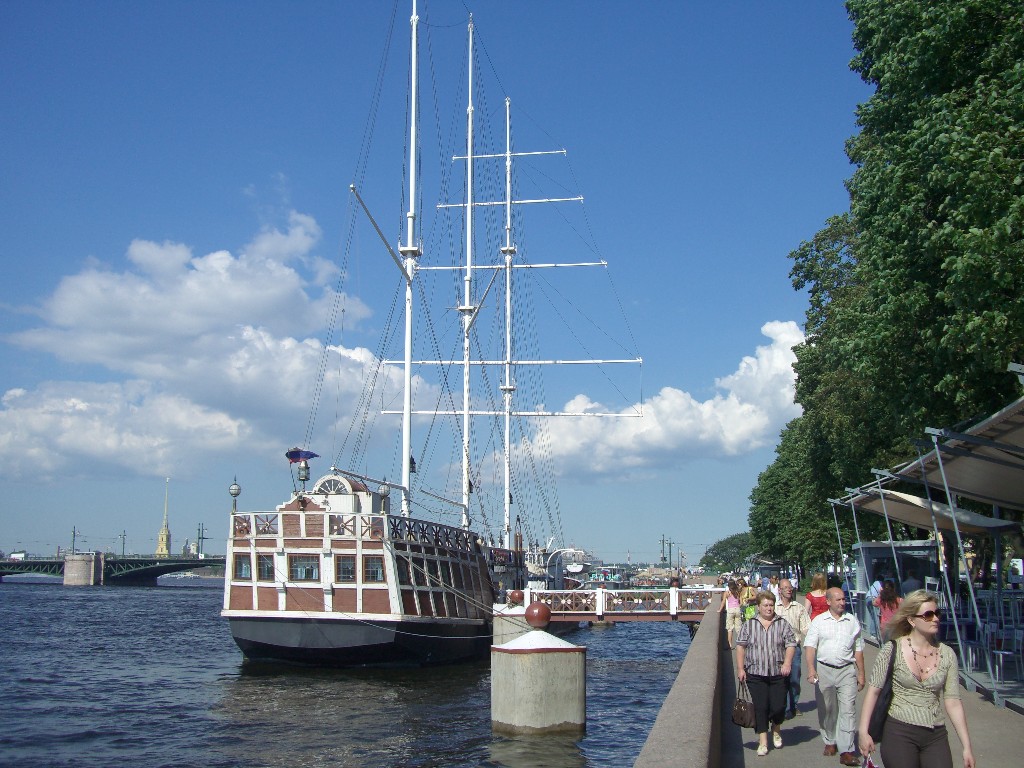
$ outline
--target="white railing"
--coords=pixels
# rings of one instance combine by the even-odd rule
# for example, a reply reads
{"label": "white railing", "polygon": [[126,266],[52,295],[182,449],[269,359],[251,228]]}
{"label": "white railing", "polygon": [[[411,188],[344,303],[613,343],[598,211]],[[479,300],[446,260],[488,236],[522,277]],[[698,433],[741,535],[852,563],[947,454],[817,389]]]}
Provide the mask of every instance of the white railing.
{"label": "white railing", "polygon": [[608,615],[636,615],[643,614],[675,617],[681,614],[703,613],[707,609],[716,593],[725,592],[724,588],[669,588],[609,590],[604,588],[571,590],[524,590],[524,604],[529,605],[534,602],[541,602],[548,606],[554,616],[569,614],[592,614],[599,618]]}

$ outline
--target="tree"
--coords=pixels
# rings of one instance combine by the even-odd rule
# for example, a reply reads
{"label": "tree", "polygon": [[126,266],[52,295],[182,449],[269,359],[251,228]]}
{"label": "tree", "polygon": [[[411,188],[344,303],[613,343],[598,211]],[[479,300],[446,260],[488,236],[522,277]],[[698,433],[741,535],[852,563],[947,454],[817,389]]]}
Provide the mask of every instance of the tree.
{"label": "tree", "polygon": [[[1024,107],[1024,5],[996,0],[847,0],[857,54],[850,66],[876,91],[857,111],[859,133],[847,142],[847,154],[857,168],[848,183],[850,211],[829,219],[822,230],[791,253],[793,287],[809,292],[805,343],[796,348],[796,397],[804,414],[785,428],[773,464],[763,472],[751,496],[750,524],[756,540],[777,557],[791,557],[804,564],[827,553],[817,544],[824,527],[835,526],[828,500],[870,479],[870,468],[891,466],[914,453],[910,442],[928,426],[949,426],[995,410],[1020,393],[1015,378],[1006,373],[1007,362],[1024,360]],[[851,526],[841,512],[839,526],[845,542]],[[871,520],[861,536],[873,534]]]}
{"label": "tree", "polygon": [[848,185],[857,234],[854,281],[862,288],[840,312],[852,334],[847,348],[853,370],[867,381],[900,422],[904,432],[918,433],[923,426],[943,426],[999,408],[1017,393],[1016,382],[1005,374],[1006,366],[1024,355],[1024,180],[1024,5],[994,0],[849,0],[847,6],[855,25],[854,42],[858,53],[850,66],[877,90],[858,111],[859,133],[848,142],[847,153],[858,167]]}
{"label": "tree", "polygon": [[741,569],[758,551],[750,532],[742,532],[727,537],[716,542],[709,547],[698,564],[707,570],[714,572],[736,571]]}

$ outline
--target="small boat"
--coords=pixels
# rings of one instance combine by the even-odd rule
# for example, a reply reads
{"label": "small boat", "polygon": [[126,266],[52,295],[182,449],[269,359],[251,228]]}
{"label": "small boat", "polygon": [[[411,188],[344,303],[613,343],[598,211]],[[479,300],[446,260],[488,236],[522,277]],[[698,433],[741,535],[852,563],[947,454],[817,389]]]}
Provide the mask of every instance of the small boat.
{"label": "small boat", "polygon": [[[416,215],[410,212],[404,243],[396,250],[384,243],[401,274],[406,299],[404,360],[381,362],[401,365],[404,375],[402,411],[382,411],[401,415],[401,480],[393,482],[335,466],[313,480],[311,465],[319,456],[307,448],[296,447],[284,452],[293,474],[291,494],[272,510],[250,512],[237,510],[238,484],[234,482],[223,612],[236,643],[248,659],[324,666],[423,665],[450,663],[485,656],[491,644],[494,604],[510,591],[526,587],[540,565],[544,588],[563,585],[563,561],[568,561],[571,547],[552,552],[524,548],[520,519],[512,517],[512,418],[578,414],[519,410],[514,405],[516,366],[542,365],[552,361],[515,359],[512,338],[515,317],[512,274],[520,266],[512,240],[511,209],[521,202],[563,202],[559,199],[516,201],[510,197],[512,164],[519,155],[509,145],[509,103],[506,99],[506,150],[499,154],[475,154],[471,108],[466,157],[467,189],[473,190],[473,167],[478,159],[504,159],[506,198],[498,202],[506,211],[505,243],[497,258],[486,264],[474,261],[472,228],[474,200],[437,207],[461,208],[467,221],[463,262],[456,267],[465,287],[460,303],[463,358],[413,362],[413,283],[421,270],[446,268],[424,266]],[[461,457],[461,498],[451,499],[427,490],[412,453],[412,417],[419,414],[456,420],[456,455]],[[470,518],[481,480],[471,460],[472,419],[482,415],[503,423],[504,446],[489,446],[487,462],[501,466],[494,458],[504,453],[503,524],[498,534],[472,529]],[[447,410],[437,403],[431,410],[413,410],[412,367],[431,364],[462,368],[462,400]],[[472,357],[478,313],[499,275],[505,284],[504,296],[493,300],[492,321],[503,322],[504,354],[499,360]],[[419,19],[414,1],[411,28],[410,154],[418,148],[416,92]],[[412,516],[414,498],[419,508],[431,504],[462,514],[457,525]],[[491,366],[502,373],[476,384],[496,384],[494,396],[471,392],[470,371]],[[407,163],[410,201],[417,201],[415,154]],[[351,190],[383,241],[384,237],[355,187]],[[525,265],[535,269],[542,266],[606,266],[603,261],[585,264]],[[478,296],[478,274],[490,281]],[[490,396],[500,407],[482,408]],[[473,21],[468,25],[472,52]]]}

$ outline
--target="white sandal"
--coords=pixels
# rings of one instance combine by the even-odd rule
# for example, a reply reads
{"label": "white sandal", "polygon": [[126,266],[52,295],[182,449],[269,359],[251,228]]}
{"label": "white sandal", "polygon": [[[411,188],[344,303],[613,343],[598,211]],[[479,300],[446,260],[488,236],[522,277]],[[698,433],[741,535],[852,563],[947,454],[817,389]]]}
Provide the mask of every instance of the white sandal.
{"label": "white sandal", "polygon": [[766,756],[768,753],[768,748],[767,744],[759,744],[756,755],[761,756]]}
{"label": "white sandal", "polygon": [[777,732],[773,732],[772,736],[773,740],[773,744],[776,749],[782,748],[783,744],[781,734]]}

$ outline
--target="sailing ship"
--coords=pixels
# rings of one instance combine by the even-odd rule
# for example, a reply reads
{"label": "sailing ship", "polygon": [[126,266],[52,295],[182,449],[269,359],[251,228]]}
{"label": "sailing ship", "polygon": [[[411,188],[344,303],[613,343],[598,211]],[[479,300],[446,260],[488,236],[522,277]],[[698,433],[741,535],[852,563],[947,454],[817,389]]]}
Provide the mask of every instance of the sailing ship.
{"label": "sailing ship", "polygon": [[[297,447],[285,452],[294,476],[291,497],[271,511],[247,512],[237,510],[238,483],[229,489],[234,498],[229,532],[223,612],[237,645],[248,659],[330,666],[448,663],[485,656],[491,643],[493,605],[512,591],[528,586],[528,564],[545,563],[545,586],[561,586],[562,562],[572,550],[524,547],[520,520],[512,521],[512,419],[521,416],[582,415],[516,409],[514,367],[547,362],[518,360],[513,357],[512,274],[519,266],[512,237],[512,209],[520,202],[511,197],[513,153],[509,133],[509,102],[506,98],[506,151],[487,155],[475,151],[471,86],[466,151],[467,200],[437,207],[462,210],[466,224],[465,253],[455,267],[465,283],[460,305],[463,357],[455,360],[413,360],[413,283],[420,271],[446,267],[424,265],[417,223],[417,79],[418,17],[414,0],[411,24],[410,127],[406,226],[397,253],[388,243],[355,186],[351,191],[400,270],[405,296],[404,359],[380,362],[399,366],[403,372],[402,410],[381,412],[402,414],[401,481],[395,482],[335,467],[313,481],[310,463],[320,457],[311,450]],[[416,466],[412,445],[412,417],[417,414],[456,417],[462,468],[461,499],[448,499],[414,484]],[[470,456],[473,418],[483,415],[504,420],[504,446],[490,455],[504,454],[503,526],[497,536],[472,529],[474,477]],[[418,410],[413,407],[413,367],[431,364],[462,368],[462,401],[459,408]],[[472,355],[472,336],[480,308],[499,275],[504,276],[505,294],[493,314],[504,319],[504,355],[498,360],[479,360]],[[499,260],[486,266],[473,261],[473,208],[486,204],[505,206],[505,234]],[[483,204],[473,199],[473,170],[477,160],[505,159],[505,199]],[[482,366],[500,367],[501,408],[474,407],[470,373]],[[412,516],[414,501],[456,508],[462,519],[453,525]],[[491,280],[483,296],[477,295],[477,277],[483,269]],[[469,20],[470,53],[473,49],[473,22]],[[576,198],[551,198],[545,203],[583,199]]]}

